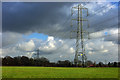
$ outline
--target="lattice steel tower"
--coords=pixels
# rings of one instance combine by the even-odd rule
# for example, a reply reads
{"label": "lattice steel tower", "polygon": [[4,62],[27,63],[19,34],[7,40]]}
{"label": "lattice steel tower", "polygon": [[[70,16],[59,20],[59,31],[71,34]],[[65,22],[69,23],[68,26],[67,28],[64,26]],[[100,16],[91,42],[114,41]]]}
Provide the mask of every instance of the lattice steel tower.
{"label": "lattice steel tower", "polygon": [[[76,48],[74,62],[77,67],[78,64],[78,60],[79,62],[78,57],[81,56],[82,61],[82,65],[84,68],[85,62],[85,61],[87,58],[85,54],[84,39],[84,33],[88,33],[88,37],[89,35],[90,34],[86,31],[83,31],[83,21],[87,21],[87,27],[89,27],[88,20],[87,19],[83,19],[83,15],[84,17],[85,15],[88,16],[88,9],[83,6],[80,4],[77,5],[79,6],[72,7],[71,12],[71,16],[74,17],[76,16],[76,15],[74,16],[73,16],[75,12],[76,13],[77,12],[77,17],[78,18],[72,18],[71,27],[73,27],[73,25],[76,26],[73,24],[73,20],[76,21],[77,21],[76,30],[73,30],[72,28],[71,34],[73,32],[77,35],[72,38],[76,38]],[[83,14],[83,12],[84,10],[86,10],[84,13],[86,14]],[[86,13],[87,12],[87,15]]]}

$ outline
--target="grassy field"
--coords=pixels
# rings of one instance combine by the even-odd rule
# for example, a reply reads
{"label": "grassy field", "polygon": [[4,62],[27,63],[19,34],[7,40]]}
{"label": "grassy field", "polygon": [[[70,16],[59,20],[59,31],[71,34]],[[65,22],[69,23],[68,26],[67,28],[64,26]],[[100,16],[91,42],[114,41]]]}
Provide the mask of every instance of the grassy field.
{"label": "grassy field", "polygon": [[2,74],[3,78],[117,78],[118,76],[118,68],[72,68],[56,67],[2,67]]}

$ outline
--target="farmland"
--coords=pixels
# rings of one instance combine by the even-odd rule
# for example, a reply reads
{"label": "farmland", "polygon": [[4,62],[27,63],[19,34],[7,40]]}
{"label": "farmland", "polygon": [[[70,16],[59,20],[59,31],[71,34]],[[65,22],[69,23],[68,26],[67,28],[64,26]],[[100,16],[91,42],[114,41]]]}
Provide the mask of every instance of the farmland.
{"label": "farmland", "polygon": [[118,76],[118,68],[83,68],[67,67],[2,67],[2,77],[5,78],[117,78]]}

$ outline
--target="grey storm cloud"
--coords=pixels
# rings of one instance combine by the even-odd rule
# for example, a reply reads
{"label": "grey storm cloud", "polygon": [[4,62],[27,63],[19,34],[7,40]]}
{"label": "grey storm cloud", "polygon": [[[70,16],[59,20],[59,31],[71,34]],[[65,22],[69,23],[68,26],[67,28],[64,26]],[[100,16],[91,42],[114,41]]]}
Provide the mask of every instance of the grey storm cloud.
{"label": "grey storm cloud", "polygon": [[48,3],[39,2],[35,3],[3,3],[3,9],[2,14],[3,12],[3,32],[6,31],[10,31],[22,33],[26,33],[30,31],[35,32],[37,32],[49,34],[51,30],[52,31],[57,31],[58,28],[56,26],[61,27],[61,25],[59,26],[59,24],[65,20],[67,16],[66,12],[62,11],[62,10],[65,6],[69,7],[68,6],[72,5],[72,3]]}
{"label": "grey storm cloud", "polygon": [[[35,32],[42,33],[56,37],[64,37],[69,38],[70,36],[70,32],[71,30],[70,25],[70,21],[71,7],[75,4],[79,4],[77,3],[70,3],[66,2],[58,3],[57,2],[53,3],[49,3],[37,2],[38,3],[32,2],[28,2],[23,3],[19,2],[17,3],[3,3],[2,7],[3,19],[3,32],[8,31],[16,32],[21,33]],[[96,15],[97,13],[93,14],[89,9],[90,16],[91,17],[88,17],[89,22],[90,26],[89,30],[90,32],[94,32],[102,30],[106,28],[109,28],[118,27],[118,20],[117,22],[118,14],[118,9],[114,8],[114,9],[111,8],[110,10],[107,6],[106,8],[105,5],[110,3],[106,3],[103,5],[104,7],[105,8],[103,10],[102,8],[100,5],[92,3],[82,3],[84,4],[89,8],[90,7],[86,5],[87,4],[91,6],[93,5],[97,5],[97,8],[96,8],[92,10],[97,12],[97,9],[99,14],[101,12],[105,12],[103,11],[105,9],[107,11],[108,9],[108,12],[104,13],[103,15]],[[100,10],[98,10],[99,8]]]}

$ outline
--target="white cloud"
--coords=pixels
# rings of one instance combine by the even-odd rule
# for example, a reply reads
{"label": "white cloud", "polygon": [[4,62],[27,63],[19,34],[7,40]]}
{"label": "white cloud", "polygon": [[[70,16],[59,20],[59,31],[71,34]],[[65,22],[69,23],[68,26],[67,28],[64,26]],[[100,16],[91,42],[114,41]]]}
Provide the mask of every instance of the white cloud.
{"label": "white cloud", "polygon": [[104,50],[101,52],[105,53],[109,51],[108,50]]}
{"label": "white cloud", "polygon": [[71,54],[72,53],[76,52],[75,51],[72,46],[70,49]]}
{"label": "white cloud", "polygon": [[51,51],[56,49],[56,45],[55,47],[56,41],[55,42],[54,37],[50,36],[49,36],[47,40],[47,41],[44,42],[42,46],[39,47],[40,50],[47,52]]}
{"label": "white cloud", "polygon": [[2,35],[2,46],[5,47],[7,46],[16,44],[17,42],[22,41],[23,37],[22,39],[22,34],[14,32],[3,32]]}
{"label": "white cloud", "polygon": [[22,55],[26,56],[30,56],[31,55],[31,51],[30,53],[26,51],[30,51],[34,50],[35,46],[33,40],[30,40],[30,41],[16,44],[6,47],[4,47],[1,49],[2,53],[2,56],[14,56],[12,57],[17,56],[22,56]]}
{"label": "white cloud", "polygon": [[73,44],[73,41],[71,40],[72,41],[68,40],[64,40],[56,38],[57,39],[53,38],[55,37],[49,36],[47,40],[45,41],[37,39],[38,40],[34,39],[30,39],[29,41],[24,41],[16,44],[12,46],[6,47],[5,47],[1,50],[3,50],[2,56],[8,56],[6,55],[15,56],[24,55],[30,57],[32,57],[35,52],[28,52],[26,51],[31,51],[35,50],[39,48],[40,52],[40,56],[43,56],[48,58],[49,60],[54,61],[60,60],[60,58],[63,59],[69,59],[70,56],[68,55],[70,55],[74,56],[74,50],[75,52],[74,48],[70,45]]}
{"label": "white cloud", "polygon": [[47,40],[48,41],[53,41],[54,39],[54,37],[50,36],[49,36]]}
{"label": "white cloud", "polygon": [[109,40],[109,42],[111,38],[111,41],[117,41],[118,39],[118,28],[109,28],[111,29],[106,29],[96,32],[90,34],[90,38],[92,39],[97,38],[105,38],[105,40]]}
{"label": "white cloud", "polygon": [[[48,36],[48,39],[45,41],[38,39],[31,39],[27,41],[26,40],[22,42],[15,44],[11,46],[5,47],[1,50],[0,51],[0,55],[2,52],[2,56],[6,56],[8,55],[13,56],[17,56],[24,55],[30,57],[36,52],[25,52],[27,51],[31,51],[39,48],[41,52],[40,54],[41,58],[42,56],[47,57],[50,61],[65,60],[67,59],[72,61],[74,60],[75,50],[75,40],[54,38],[53,36]],[[118,57],[118,44],[112,42],[118,39],[116,35],[118,34],[118,29],[116,28],[109,28],[111,29],[107,29],[93,33],[91,35],[92,38],[97,38],[95,39],[91,39],[91,40],[86,42],[86,54],[88,58],[88,60],[97,61],[97,62],[102,61],[104,61],[106,59],[109,61],[117,61]],[[107,35],[109,35],[115,34],[114,37],[112,36],[111,35],[112,38],[110,38],[110,36],[107,37],[106,35],[105,37],[105,31],[106,33],[107,31]],[[105,42],[104,39],[108,39]],[[103,39],[100,37],[104,36]],[[14,35],[13,33],[12,36]],[[111,40],[109,39],[112,39],[113,40]]]}
{"label": "white cloud", "polygon": [[35,49],[35,45],[33,40],[29,40],[31,41],[20,43],[22,44],[18,44],[18,48],[19,48],[24,51],[33,51]]}
{"label": "white cloud", "polygon": [[95,61],[100,62],[98,61],[103,61],[104,63],[105,60],[110,61],[114,62],[112,61],[118,61],[118,44],[116,44],[111,41],[106,41],[102,40],[101,42],[101,39],[95,39],[97,40],[92,40],[88,41],[85,47],[86,47],[86,53],[89,60]]}
{"label": "white cloud", "polygon": [[[75,50],[75,40],[65,39],[61,39],[55,38],[51,36],[45,41],[32,39],[28,40],[30,41],[24,41],[26,42],[19,43],[19,50],[18,48],[18,44],[17,44],[14,46],[13,46],[6,48],[3,49],[3,56],[9,55],[13,56],[24,55],[30,57],[32,57],[35,52],[24,52],[27,51],[31,51],[39,48],[40,50],[40,54],[41,58],[43,56],[47,58],[51,61],[66,60],[66,59],[72,61],[74,60]],[[111,41],[106,41],[99,39],[94,39],[96,40],[91,39],[90,41],[87,41],[85,46],[86,48],[86,53],[88,60],[97,61],[97,62],[102,61],[104,62],[105,58],[106,59],[109,61],[117,61],[118,57],[118,45],[114,43]],[[37,47],[36,44],[39,44]]]}

